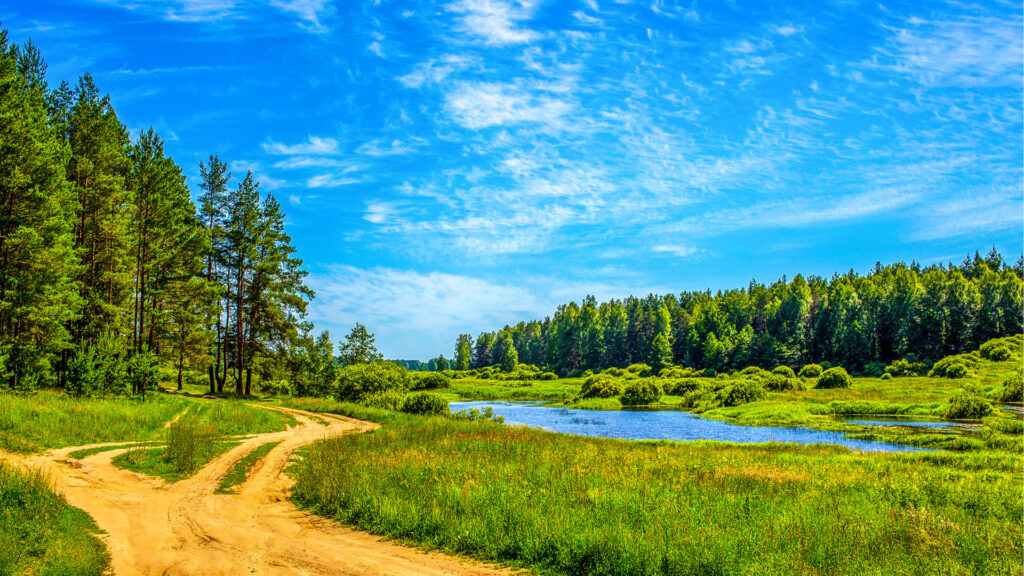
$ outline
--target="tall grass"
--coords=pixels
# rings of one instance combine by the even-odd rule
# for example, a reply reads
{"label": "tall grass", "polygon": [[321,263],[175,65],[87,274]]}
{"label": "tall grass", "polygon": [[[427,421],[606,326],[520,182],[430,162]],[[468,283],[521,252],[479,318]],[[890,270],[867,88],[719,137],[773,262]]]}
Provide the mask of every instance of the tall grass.
{"label": "tall grass", "polygon": [[327,440],[310,447],[291,473],[297,482],[293,496],[299,505],[364,530],[454,552],[529,567],[543,573],[585,575],[734,574],[1020,574],[1022,505],[1019,458],[979,455],[928,454],[910,455],[852,453],[840,447],[768,445],[743,446],[717,443],[634,442],[564,436],[536,430],[394,415],[380,431]]}
{"label": "tall grass", "polygon": [[186,475],[193,473],[218,453],[215,443],[221,438],[215,426],[211,424],[205,424],[189,419],[184,419],[173,423],[168,428],[166,438],[166,447],[163,454],[163,458],[172,468],[176,472]]}
{"label": "tall grass", "polygon": [[82,511],[69,506],[63,499],[52,492],[45,478],[39,472],[23,473],[0,465],[0,575],[28,574],[44,576],[88,576],[104,574],[108,567],[109,561],[103,545],[95,536],[98,530],[90,518]]}
{"label": "tall grass", "polygon": [[98,398],[72,398],[57,392],[42,391],[30,395],[0,394],[0,449],[18,452],[35,452],[50,448],[108,442],[154,440],[163,435],[165,424],[183,411],[182,420],[211,425],[220,436],[280,431],[295,421],[291,416],[251,406],[244,401],[195,399],[163,394],[151,395],[144,399],[124,397]]}

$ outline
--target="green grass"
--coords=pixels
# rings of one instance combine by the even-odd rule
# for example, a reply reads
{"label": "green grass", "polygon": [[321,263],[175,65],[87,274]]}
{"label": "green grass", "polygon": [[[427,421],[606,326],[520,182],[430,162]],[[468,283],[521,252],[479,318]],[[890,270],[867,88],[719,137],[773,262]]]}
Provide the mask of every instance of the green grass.
{"label": "green grass", "polygon": [[68,457],[72,459],[80,460],[95,454],[113,450],[145,446],[147,444],[141,443],[134,443],[132,444],[120,444],[100,446],[78,450],[69,453]]}
{"label": "green grass", "polygon": [[296,481],[293,498],[299,505],[357,528],[417,544],[529,568],[545,574],[780,574],[1021,574],[1022,493],[1020,456],[997,452],[972,453],[864,454],[830,446],[747,445],[707,442],[637,442],[564,436],[531,429],[384,413],[350,405],[323,403],[321,409],[383,422],[381,430],[326,440],[311,446],[289,472]]}
{"label": "green grass", "polygon": [[261,445],[237,462],[221,480],[216,491],[218,493],[230,493],[235,492],[234,488],[244,482],[248,476],[249,471],[265,457],[275,447],[282,443],[279,441]]}
{"label": "green grass", "polygon": [[226,441],[220,441],[209,445],[195,461],[193,466],[183,467],[168,457],[166,448],[154,448],[136,447],[114,457],[111,462],[116,466],[135,472],[162,479],[168,483],[173,483],[189,477],[208,462],[236,446],[238,442]]}
{"label": "green grass", "polygon": [[68,505],[63,498],[53,493],[44,477],[39,473],[22,473],[0,464],[0,574],[9,575],[20,574],[44,576],[89,576],[105,574],[109,566],[109,559],[103,545],[96,536],[98,530],[87,514]]}
{"label": "green grass", "polygon": [[19,395],[0,392],[0,449],[24,453],[36,452],[52,448],[99,443],[160,440],[165,433],[166,422],[188,409],[180,420],[212,424],[220,435],[233,435],[280,431],[295,423],[295,419],[289,415],[251,406],[243,400],[204,400],[164,394],[153,394],[144,399],[125,397],[97,398],[73,398],[57,392],[41,391],[30,395]]}

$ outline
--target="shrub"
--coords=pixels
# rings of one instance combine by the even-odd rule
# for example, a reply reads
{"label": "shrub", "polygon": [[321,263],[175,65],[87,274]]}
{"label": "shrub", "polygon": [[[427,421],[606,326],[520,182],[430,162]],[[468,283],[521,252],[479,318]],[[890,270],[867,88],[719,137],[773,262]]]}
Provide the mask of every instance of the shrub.
{"label": "shrub", "polygon": [[626,372],[642,377],[649,377],[652,373],[652,368],[648,364],[642,363],[638,363],[630,365],[626,368]]}
{"label": "shrub", "polygon": [[546,381],[557,380],[558,378],[557,374],[550,372],[542,372],[537,379]]}
{"label": "shrub", "polygon": [[701,384],[699,380],[691,378],[685,378],[681,379],[670,379],[663,383],[663,390],[665,394],[677,396],[682,396],[689,392],[700,388]]}
{"label": "shrub", "polygon": [[954,395],[949,402],[949,406],[946,411],[946,417],[950,419],[980,419],[992,413],[992,407],[989,401],[983,397],[970,391],[964,390]]}
{"label": "shrub", "polygon": [[887,372],[881,375],[880,379],[883,380],[891,380],[892,378],[892,374]]}
{"label": "shrub", "polygon": [[454,420],[462,420],[476,422],[488,421],[500,424],[504,424],[505,420],[503,416],[496,416],[491,407],[486,407],[482,412],[478,409],[472,408],[468,410],[461,410],[450,415]]}
{"label": "shrub", "polygon": [[823,370],[822,366],[818,364],[806,364],[800,371],[798,375],[805,378],[817,378],[822,374]]}
{"label": "shrub", "polygon": [[629,383],[625,388],[620,399],[621,403],[625,405],[646,405],[658,403],[663,395],[663,392],[660,386],[652,380],[648,379],[641,379]]}
{"label": "shrub", "polygon": [[450,414],[448,403],[443,397],[437,394],[428,392],[417,392],[406,397],[401,407],[401,411],[406,413],[424,415],[446,415]]}
{"label": "shrub", "polygon": [[399,410],[402,406],[406,396],[405,392],[397,390],[385,390],[364,395],[360,400],[360,404],[368,407],[387,410]]}
{"label": "shrub", "polygon": [[885,372],[889,374],[893,377],[918,376],[927,372],[927,367],[925,363],[919,361],[915,358],[908,357],[903,359],[897,359],[885,368]]}
{"label": "shrub", "polygon": [[626,374],[626,370],[620,368],[614,367],[608,367],[600,373],[616,377],[622,377]]}
{"label": "shrub", "polygon": [[818,380],[815,387],[824,389],[845,388],[849,388],[852,384],[852,379],[849,375],[846,370],[840,367],[836,367],[824,371]]}
{"label": "shrub", "polygon": [[708,378],[713,378],[717,376],[718,374],[716,370],[712,368],[705,368],[701,373],[702,376]]}
{"label": "shrub", "polygon": [[765,389],[759,381],[746,379],[744,380],[739,380],[723,390],[722,406],[735,406],[764,399],[766,395]]}
{"label": "shrub", "polygon": [[773,374],[763,380],[763,388],[769,391],[782,392],[793,390],[804,390],[803,382],[794,377],[788,378],[781,374]]}
{"label": "shrub", "polygon": [[1004,402],[1024,402],[1024,386],[1022,386],[1022,374],[1016,373],[1003,380],[1003,389],[999,397],[999,401]]}
{"label": "shrub", "polygon": [[794,372],[791,367],[785,366],[778,366],[772,370],[772,374],[779,375],[789,378],[794,378],[797,376]]}
{"label": "shrub", "polygon": [[885,371],[886,366],[883,362],[873,361],[868,363],[864,366],[863,373],[864,375],[870,377],[880,377]]}
{"label": "shrub", "polygon": [[622,386],[610,377],[606,375],[593,375],[585,379],[578,397],[581,398],[610,398],[622,394]]}
{"label": "shrub", "polygon": [[450,387],[450,377],[447,376],[440,372],[427,372],[413,380],[412,390],[426,390],[444,388]]}
{"label": "shrub", "polygon": [[409,389],[409,377],[408,372],[405,368],[389,362],[374,362],[350,365],[338,370],[336,395],[339,400],[347,400],[358,401],[365,395],[392,390],[404,392]]}
{"label": "shrub", "polygon": [[954,362],[949,364],[945,368],[944,377],[955,379],[965,378],[971,375],[971,370],[964,364],[960,362]]}
{"label": "shrub", "polygon": [[831,362],[825,361],[821,361],[819,364],[823,371],[835,367],[839,367],[837,366],[832,366]]}
{"label": "shrub", "polygon": [[952,366],[954,374],[964,374],[964,370],[958,366],[965,366],[967,374],[980,366],[980,355],[977,351],[972,353],[949,356],[943,358],[936,363],[927,376],[934,377],[961,378],[966,377],[966,375],[948,375]]}
{"label": "shrub", "polygon": [[1022,345],[1024,345],[1024,341],[1020,335],[1010,337],[993,339],[986,342],[980,346],[979,351],[981,357],[993,361],[1001,362],[1009,360],[1022,353]]}
{"label": "shrub", "polygon": [[683,378],[687,376],[686,372],[682,368],[678,367],[668,367],[660,370],[658,374],[658,378]]}

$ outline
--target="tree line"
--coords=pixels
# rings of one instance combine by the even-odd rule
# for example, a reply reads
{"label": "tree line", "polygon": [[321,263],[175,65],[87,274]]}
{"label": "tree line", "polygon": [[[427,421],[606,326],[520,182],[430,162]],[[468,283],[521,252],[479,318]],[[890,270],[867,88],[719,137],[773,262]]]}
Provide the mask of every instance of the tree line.
{"label": "tree line", "polygon": [[594,296],[559,306],[553,316],[482,333],[474,340],[470,334],[461,334],[456,341],[452,369],[463,370],[507,363],[513,351],[520,362],[549,368],[564,376],[645,362],[656,370],[673,365],[721,371],[756,366],[769,369],[781,365],[795,366],[824,361],[858,371],[871,362],[887,363],[904,357],[919,362],[970,351],[989,339],[1022,333],[1024,257],[1010,266],[994,247],[985,257],[976,252],[958,265],[878,264],[867,276],[852,271],[830,278],[798,276],[768,284],[752,281],[744,288],[715,292],[699,291],[597,302]]}
{"label": "tree line", "polygon": [[53,90],[46,85],[46,63],[31,42],[19,47],[9,42],[6,30],[0,30],[0,387],[24,390],[53,385],[78,394],[144,392],[160,381],[199,375],[212,392],[222,392],[229,383],[237,394],[250,393],[254,375],[267,381],[287,375],[292,356],[309,347],[305,310],[314,293],[303,284],[306,274],[285,230],[283,209],[272,195],[262,193],[251,171],[235,182],[226,163],[214,156],[200,165],[198,208],[180,167],[165,153],[163,141],[151,127],[132,138],[117,116],[109,97],[101,94],[89,73],[80,77],[74,88],[65,82]]}

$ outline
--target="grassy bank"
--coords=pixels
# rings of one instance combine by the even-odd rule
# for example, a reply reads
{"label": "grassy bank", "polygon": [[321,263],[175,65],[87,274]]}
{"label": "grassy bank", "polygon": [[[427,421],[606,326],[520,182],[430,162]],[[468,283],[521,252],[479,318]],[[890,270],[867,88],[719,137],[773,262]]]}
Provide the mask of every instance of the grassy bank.
{"label": "grassy bank", "polygon": [[127,397],[92,398],[73,398],[57,392],[41,391],[30,395],[0,394],[0,449],[25,453],[59,447],[111,442],[161,440],[166,432],[165,425],[178,414],[182,420],[212,426],[219,435],[235,435],[284,430],[286,425],[295,422],[290,416],[253,407],[242,401],[230,400],[220,401],[196,399],[164,394],[155,394],[143,399]]}
{"label": "grassy bank", "polygon": [[838,447],[634,442],[564,436],[535,430],[382,413],[343,405],[323,406],[331,411],[384,421],[384,427],[372,433],[328,440],[312,446],[291,473],[297,482],[293,496],[300,505],[353,526],[390,537],[555,574],[1020,574],[1022,505],[1019,458],[994,454],[857,454]]}
{"label": "grassy bank", "polygon": [[282,442],[278,441],[261,445],[234,464],[227,474],[220,480],[216,493],[230,493],[235,491],[236,487],[244,483],[248,476],[251,469],[261,462],[272,449]]}
{"label": "grassy bank", "polygon": [[70,506],[60,497],[54,494],[43,477],[37,473],[25,473],[0,465],[0,574],[29,574],[43,576],[88,576],[104,574],[109,564],[104,545],[96,538],[97,528],[87,514]]}

